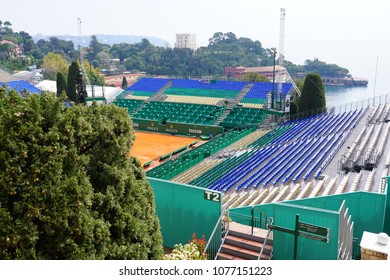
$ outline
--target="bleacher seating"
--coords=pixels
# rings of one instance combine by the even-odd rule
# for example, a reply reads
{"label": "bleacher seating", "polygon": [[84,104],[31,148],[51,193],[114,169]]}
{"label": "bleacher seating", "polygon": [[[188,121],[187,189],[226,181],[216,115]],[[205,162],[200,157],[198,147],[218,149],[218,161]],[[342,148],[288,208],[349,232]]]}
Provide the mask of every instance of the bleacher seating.
{"label": "bleacher seating", "polygon": [[188,183],[192,181],[196,178],[197,178],[206,172],[213,167],[219,164],[220,161],[223,161],[223,159],[220,159],[216,160],[208,160],[203,161],[187,170],[183,172],[171,180],[173,181],[181,183]]}
{"label": "bleacher seating", "polygon": [[218,80],[212,81],[193,80],[191,79],[173,79],[172,81],[173,83],[171,87],[172,88],[177,88],[184,89],[186,88],[191,89],[218,90],[224,90],[241,91],[247,84],[247,82],[225,81],[216,81]]}
{"label": "bleacher seating", "polygon": [[321,190],[323,186],[325,181],[324,180],[320,180],[322,181],[319,181],[312,191],[309,196],[309,198],[312,198],[317,196]]}
{"label": "bleacher seating", "polygon": [[144,104],[144,101],[140,100],[124,99],[118,99],[113,102],[113,103],[118,106],[120,107],[127,108],[128,110],[129,115],[133,115],[133,114],[135,111],[136,110]]}
{"label": "bleacher seating", "polygon": [[232,99],[238,94],[239,91],[230,90],[212,89],[187,88],[180,88],[170,87],[163,92],[167,95],[188,96],[203,97],[214,98],[225,99],[223,98]]}
{"label": "bleacher seating", "polygon": [[241,203],[240,207],[251,205],[249,204],[260,195],[259,194],[260,189],[255,189],[257,190],[252,190],[251,192],[247,192],[250,194],[245,201]]}
{"label": "bleacher seating", "polygon": [[18,92],[25,90],[31,93],[35,93],[40,94],[41,92],[42,91],[38,88],[32,85],[27,82],[22,80],[17,80],[19,81],[11,81],[4,83],[0,83],[0,86],[4,86],[7,89],[12,89]]}
{"label": "bleacher seating", "polygon": [[[236,137],[235,141],[241,139],[244,135],[248,135],[247,139],[239,144],[229,147],[234,141],[223,141],[218,137],[199,147],[182,154],[174,160],[169,160],[148,171],[147,176],[172,180],[218,191],[225,192],[223,203],[232,205],[236,207],[292,199],[300,199],[306,197],[314,197],[321,194],[341,193],[346,191],[351,183],[347,175],[336,187],[336,178],[331,178],[327,181],[322,173],[349,136],[352,130],[365,113],[365,109],[336,114],[331,110],[325,113],[281,124],[267,134],[249,137],[249,132]],[[243,82],[187,80],[181,79],[158,79],[146,78],[153,82],[154,86],[143,87],[142,83],[149,81],[143,79],[128,89],[130,93],[125,101],[117,102],[118,106],[127,107],[130,114],[134,114],[133,118],[157,121],[161,123],[168,121],[192,124],[220,125],[226,127],[243,127],[249,124],[260,124],[265,117],[265,110],[258,109],[265,103],[267,92],[272,92],[272,83],[250,83]],[[350,156],[355,155],[364,148],[378,148],[380,155],[384,152],[390,130],[390,125],[380,123],[385,122],[390,106],[376,106],[370,116],[372,121],[353,142],[348,144]],[[351,191],[357,190],[361,178],[358,174],[352,184]],[[292,84],[283,84],[283,94],[289,93]],[[159,94],[145,102],[143,101],[158,92]],[[196,166],[195,165],[207,157],[209,159]],[[386,162],[389,166],[390,152]],[[277,90],[276,83],[273,90]],[[233,133],[229,131],[225,134]]]}
{"label": "bleacher seating", "polygon": [[223,208],[224,208],[229,205],[229,206],[236,200],[239,195],[239,193],[237,192],[233,192],[235,193],[230,194],[229,198],[223,203]]}
{"label": "bleacher seating", "polygon": [[161,123],[165,121],[184,123],[197,124],[208,125],[212,125],[219,116],[223,111],[224,107],[219,106],[207,105],[193,104],[181,103],[165,102],[151,101],[135,114],[132,118],[138,119],[142,119],[153,120],[157,121]]}
{"label": "bleacher seating", "polygon": [[279,187],[274,187],[269,193],[265,199],[264,199],[263,203],[266,204],[264,203],[268,203],[272,202],[272,201],[276,196],[279,191]]}
{"label": "bleacher seating", "polygon": [[[208,178],[212,177],[214,180],[208,180],[203,186],[211,183],[210,189],[222,191],[226,192],[235,187],[237,191],[243,189],[256,188],[261,185],[266,188],[271,182],[275,186],[281,182],[285,183],[306,180],[311,176],[318,176],[326,165],[328,160],[333,157],[350,132],[362,111],[353,111],[353,112],[332,116],[325,114],[308,118],[304,120],[287,123],[280,126],[272,132],[264,136],[250,145],[253,150],[241,156],[240,160],[235,159],[235,165],[228,161],[209,170],[213,175],[207,174]],[[203,180],[202,175],[197,182]],[[221,168],[228,165],[228,168],[223,169]]]}
{"label": "bleacher seating", "polygon": [[151,170],[147,171],[147,176],[169,180],[213,154],[218,151],[223,149],[244,136],[250,133],[255,129],[249,127],[248,129],[238,130],[231,130],[214,138],[206,143],[184,153],[174,160],[167,161]]}
{"label": "bleacher seating", "polygon": [[285,201],[291,200],[295,197],[299,190],[301,186],[301,184],[300,183],[296,183],[292,188],[285,199]]}
{"label": "bleacher seating", "polygon": [[351,191],[353,192],[358,190],[359,184],[361,180],[362,176],[362,172],[358,173],[357,173],[355,177],[351,186],[350,192]]}
{"label": "bleacher seating", "polygon": [[259,194],[258,197],[253,200],[250,204],[250,205],[254,205],[261,204],[265,197],[268,195],[270,188],[267,188],[259,190]]}
{"label": "bleacher seating", "polygon": [[376,168],[375,168],[368,174],[364,188],[364,190],[368,192],[369,190],[370,192],[373,185],[374,178],[376,173]]}
{"label": "bleacher seating", "polygon": [[336,178],[332,178],[327,185],[322,195],[324,196],[329,195],[330,195],[336,183]]}
{"label": "bleacher seating", "polygon": [[142,95],[142,92],[147,93],[155,93],[160,90],[170,82],[170,79],[150,78],[145,77],[141,79],[132,85],[127,88],[126,91],[135,92],[139,92],[140,94],[138,95]]}
{"label": "bleacher seating", "polygon": [[350,176],[349,172],[347,175],[343,177],[343,178],[339,184],[336,190],[335,194],[339,194],[344,193],[345,188],[349,180]]}
{"label": "bleacher seating", "polygon": [[[257,104],[264,104],[266,100],[267,93],[272,91],[273,89],[275,92],[278,90],[278,86],[275,82],[274,86],[272,83],[262,82],[255,82],[257,83],[253,83],[253,86],[243,98],[240,102],[244,104],[246,103]],[[282,86],[282,93],[283,95],[287,94],[290,90],[293,84],[289,83],[283,83]]]}
{"label": "bleacher seating", "polygon": [[266,116],[266,114],[261,110],[253,108],[236,107],[229,111],[231,112],[227,115],[227,117],[219,124],[225,127],[236,127],[244,125],[253,124],[258,124],[262,123]]}
{"label": "bleacher seating", "polygon": [[163,101],[168,102],[186,103],[201,104],[212,105],[216,105],[222,100],[224,99],[220,98],[210,97],[188,96],[170,95],[165,95],[168,97]]}
{"label": "bleacher seating", "polygon": [[300,199],[305,198],[310,191],[312,187],[313,183],[313,181],[311,181],[307,183],[301,190],[296,199]]}

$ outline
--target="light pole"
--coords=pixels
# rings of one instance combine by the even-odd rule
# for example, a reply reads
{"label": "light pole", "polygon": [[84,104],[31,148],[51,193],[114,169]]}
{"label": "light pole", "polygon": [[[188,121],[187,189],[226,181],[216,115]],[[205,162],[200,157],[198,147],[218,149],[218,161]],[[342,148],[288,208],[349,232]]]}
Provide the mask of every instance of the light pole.
{"label": "light pole", "polygon": [[272,87],[271,104],[271,109],[274,109],[274,102],[275,86],[275,72],[276,56],[276,49],[275,47],[270,49],[272,50],[274,55],[273,60],[273,80]]}

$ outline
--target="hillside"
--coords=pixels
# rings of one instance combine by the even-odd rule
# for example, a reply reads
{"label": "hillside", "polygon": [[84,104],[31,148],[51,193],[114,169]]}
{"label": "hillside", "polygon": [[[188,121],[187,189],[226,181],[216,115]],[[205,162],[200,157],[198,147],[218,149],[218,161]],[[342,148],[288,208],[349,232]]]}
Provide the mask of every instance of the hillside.
{"label": "hillside", "polygon": [[[132,44],[138,43],[142,41],[142,39],[146,39],[152,44],[156,46],[162,47],[166,47],[169,43],[163,39],[150,36],[126,35],[115,35],[99,34],[95,34],[99,42],[112,46],[112,45],[117,44],[123,43]],[[79,46],[79,40],[80,40],[79,36],[71,35],[49,35],[37,34],[32,37],[35,43],[42,39],[43,40],[48,41],[50,37],[55,37],[62,40],[68,41],[72,41],[75,46]],[[91,35],[83,35],[82,38],[83,46],[85,47],[89,45],[91,39]]]}
{"label": "hillside", "polygon": [[[151,75],[164,75],[180,77],[205,77],[226,79],[224,72],[225,68],[241,66],[248,67],[271,66],[274,60],[274,52],[268,48],[264,48],[260,41],[254,41],[250,38],[240,37],[231,32],[224,33],[216,32],[209,40],[208,46],[198,48],[197,50],[172,48],[167,41],[156,37],[127,35],[82,35],[82,45],[88,48],[85,57],[95,68],[108,69],[108,75],[118,75],[125,71],[138,72],[145,72]],[[8,25],[2,29],[0,40],[0,64],[12,71],[27,70],[29,66],[35,65],[39,68],[42,67],[44,57],[49,53],[61,54],[68,64],[73,60],[78,60],[79,56],[77,47],[80,42],[80,37],[73,35],[41,35],[31,36],[26,31],[15,32]],[[285,66],[293,78],[301,78],[312,71],[324,77],[343,79],[349,76],[349,70],[334,64],[328,64],[315,58],[313,60],[307,59],[303,65],[297,65],[285,59]]]}

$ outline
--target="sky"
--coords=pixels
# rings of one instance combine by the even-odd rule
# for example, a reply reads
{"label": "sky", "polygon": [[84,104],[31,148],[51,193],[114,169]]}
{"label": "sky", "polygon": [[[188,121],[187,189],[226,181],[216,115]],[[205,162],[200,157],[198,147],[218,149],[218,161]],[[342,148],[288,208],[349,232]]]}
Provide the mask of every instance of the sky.
{"label": "sky", "polygon": [[390,20],[387,1],[381,0],[310,0],[272,0],[268,1],[258,0],[199,0],[195,1],[173,0],[111,0],[107,1],[93,0],[70,0],[64,1],[42,0],[0,0],[0,20],[11,22],[14,31],[26,31],[31,35],[40,34],[49,35],[78,34],[77,17],[81,18],[83,35],[103,34],[152,36],[167,40],[173,47],[176,33],[187,33],[196,34],[198,46],[206,46],[215,32],[232,32],[238,37],[244,37],[260,41],[265,48],[279,47],[280,8],[286,8],[284,46],[286,59],[296,64],[303,64],[305,60],[317,58],[328,63],[334,63],[349,69],[354,76],[373,75],[378,68],[379,73],[390,72]]}

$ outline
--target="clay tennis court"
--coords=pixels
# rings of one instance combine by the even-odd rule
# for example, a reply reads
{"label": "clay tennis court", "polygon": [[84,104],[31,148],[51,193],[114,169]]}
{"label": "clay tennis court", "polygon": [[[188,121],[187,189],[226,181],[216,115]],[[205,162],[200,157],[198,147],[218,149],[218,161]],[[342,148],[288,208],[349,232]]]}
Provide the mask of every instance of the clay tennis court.
{"label": "clay tennis court", "polygon": [[131,155],[135,157],[143,164],[152,160],[159,159],[159,157],[194,142],[196,138],[185,137],[181,136],[173,136],[154,133],[135,131],[135,141],[133,146],[131,150]]}

